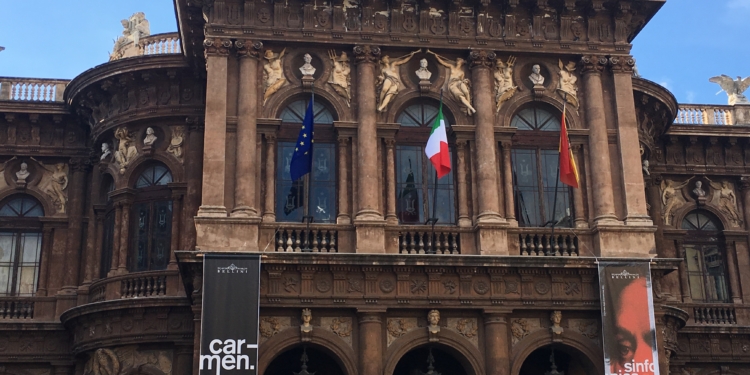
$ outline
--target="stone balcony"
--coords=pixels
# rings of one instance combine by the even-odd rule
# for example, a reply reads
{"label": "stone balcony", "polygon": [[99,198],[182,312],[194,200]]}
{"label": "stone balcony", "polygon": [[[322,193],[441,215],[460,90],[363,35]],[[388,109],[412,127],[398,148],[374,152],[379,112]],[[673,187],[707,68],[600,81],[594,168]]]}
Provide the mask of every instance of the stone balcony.
{"label": "stone balcony", "polygon": [[730,105],[712,105],[690,104],[680,104],[677,116],[674,121],[674,124],[685,125],[737,125],[750,126],[750,106],[742,105],[728,106]]}
{"label": "stone balcony", "polygon": [[50,102],[63,102],[63,94],[70,80],[28,78],[6,77],[0,77],[0,101],[35,102],[47,103]]}

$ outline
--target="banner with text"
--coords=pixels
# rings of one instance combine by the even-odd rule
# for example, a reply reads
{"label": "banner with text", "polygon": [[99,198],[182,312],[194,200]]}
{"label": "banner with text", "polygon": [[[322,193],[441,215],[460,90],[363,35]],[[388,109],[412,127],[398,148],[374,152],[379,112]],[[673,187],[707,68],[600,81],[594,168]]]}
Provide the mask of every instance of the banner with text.
{"label": "banner with text", "polygon": [[649,263],[645,262],[599,262],[599,272],[602,312],[604,358],[606,375],[659,375],[658,357],[651,282]]}
{"label": "banner with text", "polygon": [[199,369],[200,375],[257,375],[260,263],[260,255],[206,254],[204,258],[200,358]]}

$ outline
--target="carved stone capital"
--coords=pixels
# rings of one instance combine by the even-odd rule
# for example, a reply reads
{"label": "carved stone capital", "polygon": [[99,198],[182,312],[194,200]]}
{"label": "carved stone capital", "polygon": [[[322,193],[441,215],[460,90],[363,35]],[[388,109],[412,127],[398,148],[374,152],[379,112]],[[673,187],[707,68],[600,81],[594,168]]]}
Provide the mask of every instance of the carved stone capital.
{"label": "carved stone capital", "polygon": [[630,56],[613,56],[609,58],[609,63],[613,73],[617,74],[619,73],[624,74],[628,74],[632,75],[633,70],[635,65],[635,60]]}
{"label": "carved stone capital", "polygon": [[203,44],[204,46],[206,56],[212,55],[227,56],[229,53],[233,45],[232,41],[228,39],[213,38],[209,38],[204,40]]}
{"label": "carved stone capital", "polygon": [[750,189],[750,176],[742,176],[740,180],[739,187],[741,191],[746,191]]}
{"label": "carved stone capital", "polygon": [[396,140],[392,138],[386,138],[384,141],[388,149],[391,149],[395,147]]}
{"label": "carved stone capital", "polygon": [[354,47],[353,51],[357,63],[376,63],[380,57],[381,51],[378,46],[364,45],[358,45]]}
{"label": "carved stone capital", "polygon": [[470,64],[471,68],[491,68],[493,65],[496,58],[496,54],[492,51],[480,50],[473,50],[469,55]]}
{"label": "carved stone capital", "polygon": [[69,164],[72,171],[81,172],[86,172],[91,170],[92,164],[90,158],[75,157],[70,159]]}
{"label": "carved stone capital", "polygon": [[237,56],[241,58],[248,57],[259,59],[261,55],[261,51],[263,50],[263,44],[261,41],[241,40],[237,40],[234,42],[234,46],[236,49]]}
{"label": "carved stone capital", "polygon": [[336,139],[338,143],[341,147],[347,147],[350,142],[350,138],[348,137],[340,137]]}
{"label": "carved stone capital", "polygon": [[465,140],[457,140],[456,143],[456,148],[460,151],[462,151],[466,149],[467,145],[467,141]]}
{"label": "carved stone capital", "polygon": [[581,63],[581,69],[583,74],[600,74],[608,63],[608,59],[605,57],[596,56],[592,55],[582,56]]}

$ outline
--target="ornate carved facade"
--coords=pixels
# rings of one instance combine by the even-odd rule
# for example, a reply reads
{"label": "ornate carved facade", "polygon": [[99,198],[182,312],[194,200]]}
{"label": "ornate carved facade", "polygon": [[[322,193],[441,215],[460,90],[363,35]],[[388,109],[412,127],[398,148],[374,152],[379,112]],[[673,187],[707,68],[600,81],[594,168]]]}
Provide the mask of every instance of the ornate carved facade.
{"label": "ornate carved facade", "polygon": [[[438,373],[513,375],[545,373],[553,345],[559,369],[567,374],[603,373],[599,289],[595,262],[600,258],[651,259],[661,374],[739,374],[750,365],[750,241],[750,110],[742,106],[680,107],[669,90],[633,75],[632,40],[664,2],[650,0],[342,1],[175,0],[180,33],[155,35],[138,32],[149,24],[139,15],[119,43],[128,50],[68,81],[0,78],[0,373],[39,375],[197,374],[201,320],[203,251],[262,252],[259,374],[299,372],[304,352],[311,373],[388,375],[427,371],[427,357]],[[315,151],[309,198],[302,199],[287,170],[311,92],[315,92]],[[423,150],[442,99],[453,169],[436,183]],[[554,186],[562,108],[581,175],[581,189]],[[304,212],[315,219],[310,225],[300,223]]]}

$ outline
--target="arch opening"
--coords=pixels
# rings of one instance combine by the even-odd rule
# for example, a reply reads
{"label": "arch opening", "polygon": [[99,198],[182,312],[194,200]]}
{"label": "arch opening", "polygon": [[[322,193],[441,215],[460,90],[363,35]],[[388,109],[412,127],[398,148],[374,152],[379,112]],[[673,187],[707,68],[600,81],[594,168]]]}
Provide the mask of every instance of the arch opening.
{"label": "arch opening", "polygon": [[465,362],[442,346],[430,345],[426,345],[412,349],[401,357],[395,367],[392,375],[409,375],[436,374],[447,375],[472,375],[470,368]]}
{"label": "arch opening", "polygon": [[[519,375],[554,374],[553,370],[569,375],[585,375],[597,373],[597,368],[586,355],[574,348],[564,345],[548,345],[536,349],[525,359],[518,374]],[[554,362],[552,355],[554,350]]]}
{"label": "arch opening", "polygon": [[307,375],[302,372],[303,365],[306,366],[306,370],[309,374],[324,375],[354,375],[352,374],[346,374],[339,362],[330,354],[322,348],[316,346],[306,345],[298,345],[283,352],[272,360],[264,372],[264,375]]}

